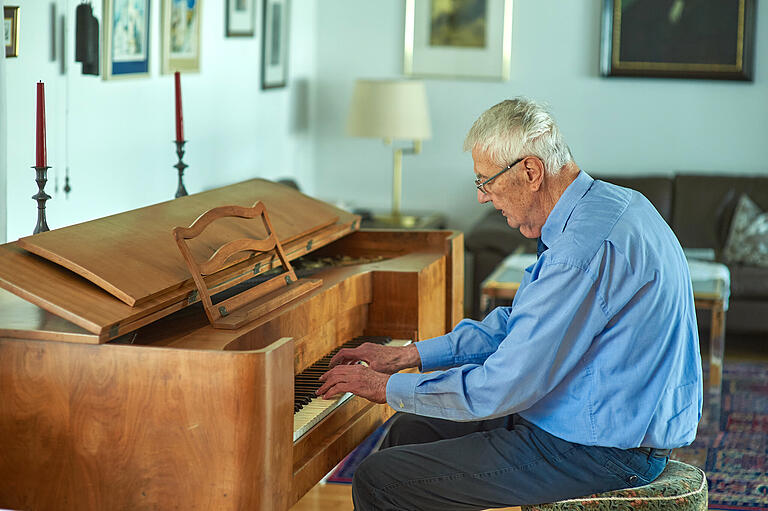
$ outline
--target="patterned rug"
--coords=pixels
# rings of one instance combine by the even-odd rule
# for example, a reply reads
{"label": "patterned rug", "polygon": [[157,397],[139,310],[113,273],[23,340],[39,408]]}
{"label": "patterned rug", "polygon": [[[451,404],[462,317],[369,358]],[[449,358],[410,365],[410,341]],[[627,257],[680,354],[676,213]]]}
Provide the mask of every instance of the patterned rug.
{"label": "patterned rug", "polygon": [[[709,488],[709,510],[736,510],[755,511],[768,510],[768,363],[725,363],[724,368],[721,420],[717,426],[702,420],[696,440],[691,446],[673,451],[673,458],[695,465],[703,469],[707,475]],[[379,445],[385,430],[383,425],[340,463],[326,481],[333,483],[351,483],[354,470],[364,458]],[[709,405],[709,396],[705,395],[705,411]]]}
{"label": "patterned rug", "polygon": [[[768,510],[768,366],[764,363],[728,363],[724,364],[722,406],[719,425],[708,424],[705,417],[700,425],[696,440],[691,446],[673,451],[673,458],[698,466],[707,474],[709,489],[709,510]],[[705,395],[705,411],[709,406],[710,396]]]}

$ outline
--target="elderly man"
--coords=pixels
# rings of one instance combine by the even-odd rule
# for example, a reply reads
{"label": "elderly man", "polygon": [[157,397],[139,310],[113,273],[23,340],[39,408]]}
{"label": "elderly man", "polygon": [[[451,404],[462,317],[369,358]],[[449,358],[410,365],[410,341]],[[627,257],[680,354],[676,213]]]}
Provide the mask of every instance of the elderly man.
{"label": "elderly man", "polygon": [[[376,402],[386,402],[398,412],[381,450],[363,461],[354,476],[353,496],[357,510],[428,510],[471,509],[540,503],[646,484],[657,477],[667,464],[670,450],[693,442],[702,407],[702,375],[692,290],[686,262],[677,238],[647,199],[639,193],[597,180],[578,168],[552,117],[536,102],[521,97],[492,106],[471,127],[464,148],[472,151],[478,202],[489,202],[526,237],[539,239],[539,258],[526,271],[512,306],[496,308],[482,322],[463,320],[449,334],[401,348],[367,344],[337,353],[318,393],[326,398],[347,390]],[[422,373],[397,373],[408,367],[419,367]]]}

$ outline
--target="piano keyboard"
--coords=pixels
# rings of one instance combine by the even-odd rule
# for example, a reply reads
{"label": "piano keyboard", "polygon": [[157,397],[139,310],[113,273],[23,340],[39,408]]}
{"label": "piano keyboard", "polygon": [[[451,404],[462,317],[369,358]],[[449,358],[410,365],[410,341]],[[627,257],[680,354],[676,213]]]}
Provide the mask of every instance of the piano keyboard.
{"label": "piano keyboard", "polygon": [[293,438],[294,442],[347,400],[354,395],[348,392],[334,399],[326,400],[316,396],[315,391],[322,385],[318,378],[329,369],[330,359],[342,348],[352,348],[367,342],[373,342],[389,346],[404,346],[410,343],[410,340],[393,340],[388,337],[357,337],[330,352],[301,373],[295,376],[294,387],[294,417]]}

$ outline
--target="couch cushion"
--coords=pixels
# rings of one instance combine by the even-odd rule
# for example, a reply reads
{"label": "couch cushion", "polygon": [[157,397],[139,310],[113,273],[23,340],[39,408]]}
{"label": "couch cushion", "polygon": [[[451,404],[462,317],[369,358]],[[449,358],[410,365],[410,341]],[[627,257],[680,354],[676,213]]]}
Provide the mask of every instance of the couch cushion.
{"label": "couch cushion", "polygon": [[768,209],[768,177],[756,176],[743,176],[680,174],[675,177],[672,227],[682,246],[690,248],[710,248],[721,249],[723,245],[722,236],[719,232],[723,223],[729,220],[722,215],[728,215],[729,211],[727,204],[743,193],[747,193],[763,210]]}
{"label": "couch cushion", "polygon": [[765,299],[768,295],[768,268],[764,268],[739,264],[728,264],[731,275],[731,299],[746,298],[760,298]]}
{"label": "couch cushion", "polygon": [[669,177],[659,176],[634,177],[626,176],[601,176],[596,178],[624,187],[633,189],[641,193],[651,202],[667,223],[671,225],[673,206],[673,179]]}

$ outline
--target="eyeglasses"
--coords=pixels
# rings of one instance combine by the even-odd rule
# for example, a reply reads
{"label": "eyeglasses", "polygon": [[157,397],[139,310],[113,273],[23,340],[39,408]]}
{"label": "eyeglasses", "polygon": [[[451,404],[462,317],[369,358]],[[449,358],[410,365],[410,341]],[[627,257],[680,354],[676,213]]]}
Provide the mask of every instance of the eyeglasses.
{"label": "eyeglasses", "polygon": [[485,188],[488,184],[501,175],[509,170],[522,161],[528,157],[523,157],[510,164],[502,170],[489,178],[483,181],[482,182],[480,178],[476,177],[474,181],[475,185],[478,190],[484,194],[488,193]]}

